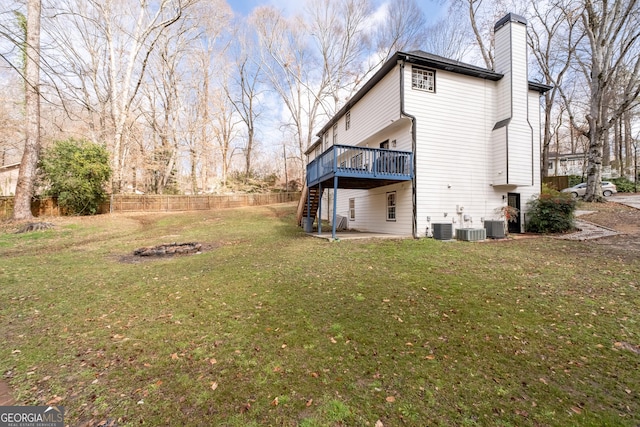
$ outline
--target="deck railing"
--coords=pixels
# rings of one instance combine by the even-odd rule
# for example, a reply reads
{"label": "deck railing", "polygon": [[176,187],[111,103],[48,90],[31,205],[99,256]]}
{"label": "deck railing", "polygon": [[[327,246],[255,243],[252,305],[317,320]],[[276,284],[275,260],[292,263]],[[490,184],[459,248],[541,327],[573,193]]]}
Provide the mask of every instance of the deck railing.
{"label": "deck railing", "polygon": [[352,146],[334,145],[327,150],[307,165],[307,182],[310,186],[327,178],[333,176],[393,179],[403,180],[412,178],[413,154],[410,152]]}

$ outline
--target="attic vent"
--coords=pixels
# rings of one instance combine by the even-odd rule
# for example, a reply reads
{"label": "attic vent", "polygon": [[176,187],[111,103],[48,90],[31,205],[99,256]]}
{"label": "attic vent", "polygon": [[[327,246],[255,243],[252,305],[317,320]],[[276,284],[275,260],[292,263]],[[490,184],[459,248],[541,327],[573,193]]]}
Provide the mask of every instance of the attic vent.
{"label": "attic vent", "polygon": [[433,223],[433,238],[437,240],[451,240],[453,237],[453,225],[450,223]]}
{"label": "attic vent", "polygon": [[500,220],[485,220],[484,225],[486,232],[486,237],[495,239],[500,238],[505,238],[504,221]]}
{"label": "attic vent", "polygon": [[486,239],[486,230],[483,228],[460,228],[456,230],[456,239],[466,241],[480,241]]}

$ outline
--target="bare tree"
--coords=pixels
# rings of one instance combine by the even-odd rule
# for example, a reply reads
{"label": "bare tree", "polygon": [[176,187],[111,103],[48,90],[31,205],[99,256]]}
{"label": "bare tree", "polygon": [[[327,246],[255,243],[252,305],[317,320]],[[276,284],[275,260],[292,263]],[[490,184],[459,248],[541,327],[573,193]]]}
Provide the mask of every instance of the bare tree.
{"label": "bare tree", "polygon": [[450,15],[459,14],[466,15],[472,31],[476,48],[476,53],[480,54],[482,61],[487,69],[494,69],[494,47],[495,40],[493,31],[495,23],[507,13],[517,13],[524,15],[534,0],[451,0]]}
{"label": "bare tree", "polygon": [[[308,3],[308,26],[311,38],[315,43],[321,64],[322,70],[318,87],[333,101],[333,105],[328,106],[332,111],[336,111],[353,95],[376,65],[367,64],[366,60],[369,53],[369,38],[366,32],[366,24],[371,12],[371,7],[368,0],[321,0]],[[413,0],[399,0],[403,2]]]}
{"label": "bare tree", "polygon": [[216,107],[213,113],[213,127],[214,139],[218,146],[221,159],[221,175],[223,187],[227,186],[229,172],[232,160],[237,148],[235,144],[238,134],[238,126],[239,122],[235,115],[235,109],[222,89],[214,92],[213,99]]}
{"label": "bare tree", "polygon": [[313,71],[322,69],[322,65],[306,42],[307,26],[301,17],[295,17],[290,20],[285,19],[279,11],[271,7],[261,7],[254,10],[250,21],[255,25],[260,45],[260,57],[266,74],[273,89],[283,103],[289,115],[283,126],[296,142],[296,156],[300,159],[313,138],[321,110],[326,115],[333,113],[324,103],[324,88],[319,87],[320,78]]}
{"label": "bare tree", "polygon": [[251,18],[259,37],[263,67],[271,85],[282,101],[289,115],[288,121],[282,127],[297,145],[296,156],[302,162],[304,150],[313,142],[319,121],[323,118],[331,117],[360,86],[376,64],[366,62],[368,52],[368,35],[365,30],[371,10],[367,0],[342,0],[338,2],[324,0],[319,2],[310,2],[305,15],[287,19],[276,9],[269,7],[257,8]]}
{"label": "bare tree", "polygon": [[[578,8],[573,10],[567,10],[567,14],[578,13],[588,42],[585,50],[578,56],[579,64],[589,85],[589,106],[587,115],[588,129],[585,133],[589,140],[586,201],[602,201],[601,184],[605,136],[614,124],[628,111],[637,105],[640,92],[640,13],[637,0],[610,1],[606,0],[596,2],[585,0],[577,4]],[[623,89],[617,99],[607,95],[615,83]]]}
{"label": "bare tree", "polygon": [[230,84],[225,87],[225,93],[242,121],[246,129],[246,138],[243,148],[245,161],[244,176],[245,184],[252,171],[252,159],[256,138],[256,125],[263,113],[260,101],[264,91],[264,72],[262,63],[257,58],[254,40],[249,32],[245,30],[237,40],[236,46],[232,53],[234,57],[231,61],[233,69],[229,80]]}
{"label": "bare tree", "polygon": [[462,15],[454,13],[449,15],[444,19],[426,27],[424,31],[423,43],[419,46],[427,52],[459,61],[466,61],[466,57],[471,53],[473,43],[469,41],[473,38],[467,29],[467,23]]}
{"label": "bare tree", "polygon": [[27,4],[27,20],[25,52],[26,63],[25,110],[26,121],[25,128],[25,146],[20,166],[16,190],[13,218],[17,220],[31,219],[33,217],[31,211],[31,199],[33,195],[40,149],[40,34],[41,0],[29,0]]}
{"label": "bare tree", "polygon": [[88,0],[98,12],[101,24],[100,29],[106,42],[108,57],[109,100],[114,124],[114,131],[111,143],[113,172],[112,191],[117,192],[122,190],[128,150],[128,141],[126,130],[134,101],[137,96],[146,72],[149,58],[162,34],[171,26],[183,17],[184,13],[196,0],[165,0],[152,4],[146,0],[142,0],[137,8],[130,10],[136,14],[135,22],[125,19],[117,9],[120,5],[113,0],[102,1],[96,0]]}
{"label": "bare tree", "polygon": [[576,49],[582,39],[583,33],[576,28],[578,17],[574,15],[565,15],[563,8],[533,1],[530,6],[533,11],[528,28],[528,43],[533,54],[544,82],[553,88],[545,94],[544,103],[544,123],[541,162],[541,172],[543,177],[547,176],[550,146],[558,129],[557,123],[562,121],[562,108],[558,115],[559,92],[566,76],[571,71]]}
{"label": "bare tree", "polygon": [[[415,0],[399,0],[392,2],[388,2],[383,5],[385,9],[384,18],[382,22],[377,22],[373,36],[376,52],[381,62],[389,58],[397,51],[405,51],[425,48],[432,53],[441,54],[430,48],[429,44],[433,41],[432,37],[439,37],[436,33],[428,30],[426,24],[426,20],[422,9]],[[448,28],[448,24],[441,24],[442,27]]]}

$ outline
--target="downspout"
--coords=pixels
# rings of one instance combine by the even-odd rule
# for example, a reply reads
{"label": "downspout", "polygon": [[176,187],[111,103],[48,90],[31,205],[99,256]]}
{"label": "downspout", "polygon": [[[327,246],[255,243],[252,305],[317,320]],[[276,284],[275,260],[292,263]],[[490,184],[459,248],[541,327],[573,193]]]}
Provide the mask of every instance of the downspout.
{"label": "downspout", "polygon": [[416,192],[417,181],[416,177],[417,153],[416,151],[417,147],[417,121],[416,117],[406,112],[404,108],[405,104],[404,99],[404,75],[405,61],[409,58],[405,56],[405,59],[399,59],[398,64],[400,68],[400,113],[401,117],[406,117],[411,119],[412,123],[412,142],[413,162],[412,169],[413,167],[412,176],[412,205],[413,209],[412,216],[412,232],[413,238],[418,239],[417,222],[417,196]]}

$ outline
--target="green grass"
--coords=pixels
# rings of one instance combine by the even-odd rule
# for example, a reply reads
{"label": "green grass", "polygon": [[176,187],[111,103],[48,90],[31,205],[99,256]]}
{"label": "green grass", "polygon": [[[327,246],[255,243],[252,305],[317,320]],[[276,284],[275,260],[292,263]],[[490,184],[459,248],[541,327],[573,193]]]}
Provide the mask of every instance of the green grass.
{"label": "green grass", "polygon": [[[640,343],[639,306],[640,261],[609,255],[595,246],[546,238],[480,243],[444,243],[430,239],[327,242],[305,236],[294,224],[294,207],[284,205],[216,212],[119,216],[66,219],[52,230],[28,234],[0,234],[0,322],[4,343],[0,348],[0,369],[25,405],[55,402],[66,407],[66,424],[94,423],[113,418],[120,425],[315,426],[374,426],[379,419],[386,426],[434,426],[497,425],[501,426],[638,425],[640,421],[640,355],[632,350]],[[197,255],[131,263],[131,251],[142,246],[192,241],[208,244],[212,249]]]}

